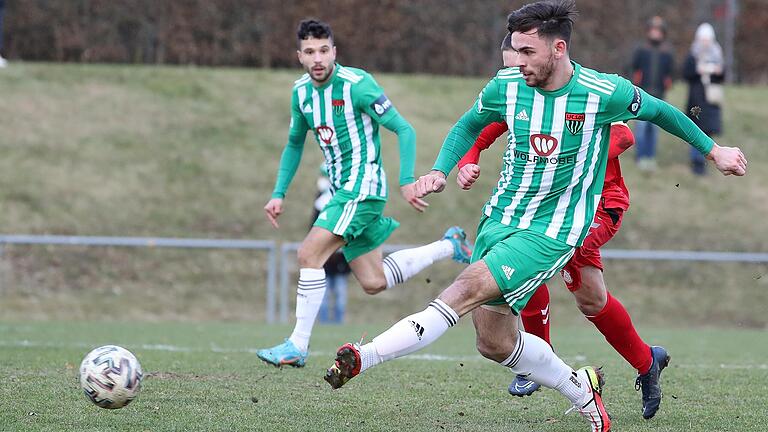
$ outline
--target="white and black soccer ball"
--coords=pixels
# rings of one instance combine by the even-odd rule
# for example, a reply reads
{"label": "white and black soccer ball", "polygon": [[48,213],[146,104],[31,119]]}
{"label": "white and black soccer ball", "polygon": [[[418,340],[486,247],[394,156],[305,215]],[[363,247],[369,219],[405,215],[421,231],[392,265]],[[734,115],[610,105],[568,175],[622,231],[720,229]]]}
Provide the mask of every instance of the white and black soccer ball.
{"label": "white and black soccer ball", "polygon": [[80,366],[80,384],[85,394],[93,403],[102,408],[111,409],[122,408],[131,402],[139,394],[142,376],[142,369],[136,357],[129,351],[119,346],[107,345],[95,349],[86,355]]}

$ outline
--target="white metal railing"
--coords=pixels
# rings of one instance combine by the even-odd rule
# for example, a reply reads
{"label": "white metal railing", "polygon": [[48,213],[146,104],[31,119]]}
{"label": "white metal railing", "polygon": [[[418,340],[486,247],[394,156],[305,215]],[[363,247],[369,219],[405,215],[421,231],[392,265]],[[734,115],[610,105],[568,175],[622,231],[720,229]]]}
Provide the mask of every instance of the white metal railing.
{"label": "white metal railing", "polygon": [[[649,250],[601,249],[601,256],[606,259],[629,260],[677,261],[723,262],[768,263],[768,253],[722,252],[700,251]],[[301,243],[283,243],[281,247],[280,270],[280,305],[279,318],[280,322],[286,322],[288,318],[289,294],[290,283],[289,276],[289,266],[296,266],[293,257]],[[402,249],[416,247],[416,245],[392,244],[383,246],[383,252],[389,253]]]}
{"label": "white metal railing", "polygon": [[[267,266],[266,318],[268,323],[279,322],[288,322],[288,310],[290,303],[290,269],[296,266],[294,256],[301,243],[285,242],[280,247],[280,264],[278,269],[278,250],[276,242],[271,240],[198,239],[192,238],[129,237],[69,236],[43,235],[0,235],[0,246],[8,244],[41,245],[61,245],[166,248],[244,249],[249,250],[266,250],[268,255]],[[768,263],[768,253],[653,250],[604,249],[600,251],[605,259],[631,260],[727,262],[756,263]],[[402,249],[416,247],[413,245],[392,244],[383,246],[383,252],[389,253]],[[277,290],[277,273],[279,272],[279,294]]]}
{"label": "white metal railing", "polygon": [[266,301],[266,317],[268,323],[274,323],[276,312],[276,292],[277,252],[276,242],[269,240],[243,240],[221,239],[179,238],[144,237],[116,237],[82,236],[32,235],[0,235],[0,246],[11,244],[28,245],[100,246],[119,247],[174,248],[225,249],[266,250],[268,255],[267,266]]}

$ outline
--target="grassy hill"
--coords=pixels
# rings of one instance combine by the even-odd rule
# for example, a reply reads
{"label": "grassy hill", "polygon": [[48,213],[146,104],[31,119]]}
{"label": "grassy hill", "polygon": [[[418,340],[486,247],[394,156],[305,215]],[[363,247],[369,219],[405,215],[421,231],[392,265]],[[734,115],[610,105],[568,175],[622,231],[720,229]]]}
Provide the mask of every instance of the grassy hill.
{"label": "grassy hill", "polygon": [[[0,207],[0,224],[4,233],[259,238],[298,242],[307,230],[320,154],[313,139],[308,139],[302,166],[288,194],[280,232],[272,229],[262,215],[262,206],[268,200],[288,125],[289,90],[299,70],[281,71],[89,65],[16,64],[0,73]],[[0,318],[86,318],[97,312],[119,308],[124,317],[146,319],[263,319],[263,255],[245,252],[105,249],[6,246],[0,261]],[[727,89],[724,144],[742,146],[751,162],[747,178],[724,178],[713,170],[703,178],[692,177],[687,167],[687,145],[664,134],[659,145],[660,170],[650,175],[637,171],[628,154],[622,166],[634,200],[620,233],[609,246],[627,248],[765,251],[768,234],[766,193],[768,150],[762,140],[768,133],[767,87],[732,87]],[[760,265],[623,262],[610,261],[605,275],[609,285],[641,322],[684,324],[725,324],[764,327],[768,321],[768,267]],[[376,77],[418,133],[417,173],[428,170],[449,127],[470,105],[486,80],[381,74]],[[470,193],[453,189],[430,199],[431,208],[420,216],[393,193],[387,211],[404,223],[390,241],[398,243],[428,242],[438,237],[447,226],[460,223],[473,233],[480,207],[497,179],[501,143],[484,155],[481,183]],[[352,320],[375,310],[384,321],[421,306],[461,270],[459,266],[442,263],[411,283],[371,300],[352,287],[350,303]],[[383,131],[383,152],[393,191],[397,190],[397,145],[394,135]],[[579,320],[568,294],[557,288],[554,320]],[[677,86],[669,99],[681,107],[684,87]]]}

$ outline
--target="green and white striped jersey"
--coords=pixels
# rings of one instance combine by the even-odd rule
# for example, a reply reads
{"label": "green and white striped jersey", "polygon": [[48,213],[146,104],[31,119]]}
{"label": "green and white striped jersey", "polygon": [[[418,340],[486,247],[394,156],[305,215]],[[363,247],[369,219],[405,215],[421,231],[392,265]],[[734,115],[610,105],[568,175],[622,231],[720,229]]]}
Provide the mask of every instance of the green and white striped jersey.
{"label": "green and white striped jersey", "polygon": [[363,70],[336,64],[332,75],[322,87],[315,87],[309,75],[305,75],[295,82],[292,93],[290,135],[291,140],[299,137],[303,140],[308,130],[312,130],[323,154],[333,190],[344,190],[357,194],[385,198],[387,194],[386,176],[381,161],[379,125],[398,115],[392,104],[371,75]]}
{"label": "green and white striped jersey", "polygon": [[[466,141],[477,134],[482,127],[492,122],[505,121],[509,128],[508,141],[499,180],[483,210],[484,215],[511,227],[534,230],[572,246],[580,246],[590,227],[601,195],[609,144],[610,123],[642,117],[663,124],[656,115],[660,112],[680,123],[677,127],[698,129],[691,122],[683,124],[677,114],[670,114],[666,107],[659,107],[659,101],[619,76],[600,73],[574,63],[574,75],[565,87],[551,92],[527,86],[518,68],[502,69],[481,92],[473,108],[464,115],[448,136],[434,168],[448,174],[468,148]],[[705,136],[694,131],[688,141],[707,152],[711,146]]]}

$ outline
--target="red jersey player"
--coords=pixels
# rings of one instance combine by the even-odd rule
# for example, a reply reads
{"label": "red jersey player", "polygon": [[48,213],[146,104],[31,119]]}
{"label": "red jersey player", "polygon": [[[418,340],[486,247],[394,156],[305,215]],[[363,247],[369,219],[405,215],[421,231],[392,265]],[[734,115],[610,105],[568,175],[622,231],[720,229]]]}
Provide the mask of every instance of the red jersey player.
{"label": "red jersey player", "polygon": [[[630,129],[623,123],[611,125],[610,146],[601,201],[589,233],[561,274],[568,288],[573,294],[580,310],[597,328],[616,351],[639,372],[635,387],[642,390],[643,417],[648,419],[654,416],[661,402],[660,374],[671,358],[663,347],[655,346],[651,347],[640,338],[625,307],[607,291],[602,272],[603,268],[599,249],[613,237],[620,227],[624,212],[629,208],[629,194],[622,177],[618,156],[634,144],[634,137]],[[478,163],[481,151],[486,149],[501,135],[507,131],[507,123],[501,122],[489,125],[483,130],[474,145],[460,161],[457,182],[462,189],[469,190],[480,174]],[[521,317],[526,331],[540,337],[550,343],[549,332],[549,291],[544,283],[538,289],[521,312]],[[522,396],[530,395],[541,386],[519,374],[509,386],[510,395]],[[514,52],[506,38],[502,46],[505,66]]]}

